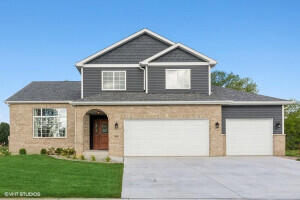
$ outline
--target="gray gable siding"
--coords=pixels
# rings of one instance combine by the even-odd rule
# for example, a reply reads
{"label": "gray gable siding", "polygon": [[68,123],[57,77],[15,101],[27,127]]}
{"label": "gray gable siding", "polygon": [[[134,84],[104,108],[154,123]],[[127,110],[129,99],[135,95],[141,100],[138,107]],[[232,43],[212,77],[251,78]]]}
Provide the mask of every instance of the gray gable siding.
{"label": "gray gable siding", "polygon": [[185,51],[180,48],[176,48],[164,55],[152,61],[153,62],[205,62],[205,60],[199,58],[193,55],[192,54]]}
{"label": "gray gable siding", "polygon": [[92,68],[84,68],[83,71],[83,96],[86,97],[93,95],[95,95],[101,93],[102,85],[102,79],[101,74],[102,76],[102,71],[126,71],[126,90],[121,92],[137,92],[144,91],[144,74],[142,70],[138,68],[94,68],[90,67]]}
{"label": "gray gable siding", "polygon": [[147,34],[144,34],[110,51],[105,54],[95,58],[87,63],[88,64],[137,64],[141,61],[147,58],[152,56],[157,53],[169,47],[170,45],[163,42]]}
{"label": "gray gable siding", "polygon": [[[209,82],[208,81],[208,66],[174,66],[162,67],[158,67],[154,66],[156,67],[149,67],[148,70],[148,89],[149,93],[191,93],[196,92],[200,94],[207,95],[208,95]],[[180,90],[172,89],[165,89],[166,74],[165,70],[168,69],[191,69],[191,89],[178,89]]]}
{"label": "gray gable siding", "polygon": [[282,128],[276,129],[274,125],[278,122],[282,123],[282,106],[222,106],[222,132],[226,134],[226,119],[243,118],[273,118],[273,134],[281,134],[282,132]]}

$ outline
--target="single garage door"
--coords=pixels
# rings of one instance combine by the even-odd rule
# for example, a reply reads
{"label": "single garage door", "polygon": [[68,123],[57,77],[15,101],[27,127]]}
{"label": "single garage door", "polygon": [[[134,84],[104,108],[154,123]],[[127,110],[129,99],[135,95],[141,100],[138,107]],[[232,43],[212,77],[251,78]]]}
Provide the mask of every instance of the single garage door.
{"label": "single garage door", "polygon": [[226,119],[226,149],[227,155],[273,155],[273,119]]}
{"label": "single garage door", "polygon": [[209,156],[209,120],[125,120],[124,125],[124,155],[127,156]]}

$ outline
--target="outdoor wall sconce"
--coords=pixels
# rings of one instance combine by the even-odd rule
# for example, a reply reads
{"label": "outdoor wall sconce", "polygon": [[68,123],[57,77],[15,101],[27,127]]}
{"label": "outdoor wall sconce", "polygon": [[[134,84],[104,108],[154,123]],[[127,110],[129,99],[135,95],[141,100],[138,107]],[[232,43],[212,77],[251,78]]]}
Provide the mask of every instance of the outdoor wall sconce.
{"label": "outdoor wall sconce", "polygon": [[279,122],[277,122],[275,126],[277,130],[278,129],[281,128],[281,123]]}
{"label": "outdoor wall sconce", "polygon": [[220,125],[219,122],[216,122],[215,125],[216,129],[218,129]]}
{"label": "outdoor wall sconce", "polygon": [[118,129],[118,123],[116,121],[115,125],[115,129]]}

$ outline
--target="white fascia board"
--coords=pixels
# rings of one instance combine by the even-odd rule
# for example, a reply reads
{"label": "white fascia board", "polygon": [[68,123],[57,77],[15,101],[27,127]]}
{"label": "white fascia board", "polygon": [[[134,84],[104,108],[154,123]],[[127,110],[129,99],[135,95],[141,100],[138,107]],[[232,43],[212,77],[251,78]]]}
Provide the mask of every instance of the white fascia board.
{"label": "white fascia board", "polygon": [[175,43],[171,41],[166,38],[159,35],[147,29],[142,29],[142,30],[137,32],[122,40],[100,51],[80,61],[76,63],[76,67],[80,67],[84,65],[87,62],[109,51],[131,40],[145,33],[146,33],[158,39],[171,45],[175,44]]}
{"label": "white fascia board", "polygon": [[156,54],[155,54],[152,56],[140,62],[140,64],[144,65],[147,64],[153,60],[154,60],[159,57],[169,52],[178,47],[178,44],[175,44],[171,46],[162,51],[161,51]]}
{"label": "white fascia board", "polygon": [[212,105],[210,104],[219,105],[282,105],[289,104],[292,102],[286,101],[107,101],[99,102],[95,101],[91,101],[89,102],[73,102],[70,104],[75,105],[195,105],[201,104],[208,105]]}
{"label": "white fascia board", "polygon": [[71,101],[5,101],[6,104],[70,104],[73,102]]}
{"label": "white fascia board", "polygon": [[212,66],[216,65],[217,63],[216,61],[208,57],[203,54],[192,49],[180,43],[178,43],[160,52],[140,62],[141,65],[150,64],[150,62],[162,56],[175,49],[179,47],[180,48],[187,51],[188,52],[192,54],[197,57],[205,60]]}
{"label": "white fascia board", "polygon": [[285,105],[292,104],[295,102],[293,101],[231,101],[233,102],[227,105]]}
{"label": "white fascia board", "polygon": [[100,102],[94,101],[95,102],[91,101],[92,102],[72,102],[73,105],[168,105],[175,104],[173,105],[188,104],[219,104],[228,103],[230,102],[222,101],[106,101]]}
{"label": "white fascia board", "polygon": [[138,64],[84,64],[84,65],[79,68],[124,68],[122,67],[127,68],[128,68],[135,67],[133,68],[140,67],[140,65]]}
{"label": "white fascia board", "polygon": [[146,64],[149,66],[207,66],[210,64],[207,62],[154,62],[156,63],[152,63]]}
{"label": "white fascia board", "polygon": [[216,65],[217,63],[214,59],[210,58],[207,56],[195,50],[194,50],[191,48],[179,43],[179,47],[189,52],[194,55],[207,61],[208,61],[210,65]]}

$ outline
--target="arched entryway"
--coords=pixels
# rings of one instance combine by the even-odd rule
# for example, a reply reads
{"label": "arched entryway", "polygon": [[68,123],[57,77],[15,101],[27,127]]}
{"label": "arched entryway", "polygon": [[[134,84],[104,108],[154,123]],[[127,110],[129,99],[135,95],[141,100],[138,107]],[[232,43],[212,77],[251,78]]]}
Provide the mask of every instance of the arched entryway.
{"label": "arched entryway", "polygon": [[86,115],[88,119],[86,120],[90,123],[88,128],[89,132],[87,140],[89,140],[89,149],[92,150],[108,150],[109,146],[109,135],[108,118],[106,114],[101,110],[98,109],[94,109],[87,112]]}

